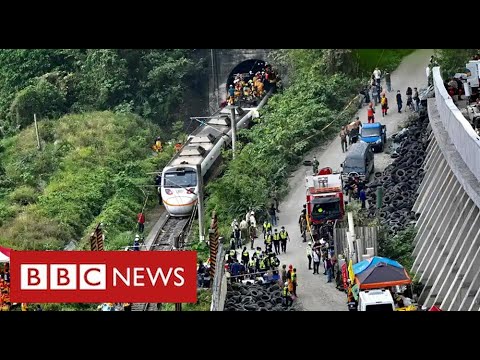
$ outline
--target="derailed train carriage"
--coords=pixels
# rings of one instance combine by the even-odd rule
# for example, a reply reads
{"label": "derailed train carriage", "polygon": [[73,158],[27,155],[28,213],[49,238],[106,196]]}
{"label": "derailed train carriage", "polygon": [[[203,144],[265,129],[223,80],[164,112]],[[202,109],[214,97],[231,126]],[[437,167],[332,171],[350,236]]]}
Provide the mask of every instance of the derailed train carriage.
{"label": "derailed train carriage", "polygon": [[[205,184],[221,160],[221,152],[223,148],[231,143],[231,109],[224,108],[210,118],[200,126],[189,136],[187,141],[179,152],[175,155],[162,172],[160,188],[160,192],[163,204],[170,215],[179,217],[191,215],[198,198],[198,188],[197,165],[201,165],[201,175]],[[266,102],[272,92],[268,92],[257,107],[245,108],[236,108],[236,115],[237,129],[245,128],[249,126],[251,119],[258,116],[258,111]]]}

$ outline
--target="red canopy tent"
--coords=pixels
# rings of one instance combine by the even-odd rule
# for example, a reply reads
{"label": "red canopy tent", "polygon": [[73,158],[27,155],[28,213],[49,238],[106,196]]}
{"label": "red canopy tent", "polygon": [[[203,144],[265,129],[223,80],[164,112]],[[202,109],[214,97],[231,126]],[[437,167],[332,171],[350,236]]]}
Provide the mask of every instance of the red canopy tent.
{"label": "red canopy tent", "polygon": [[5,248],[4,247],[0,247],[0,263],[5,263],[10,262],[10,255],[11,249]]}
{"label": "red canopy tent", "polygon": [[427,311],[430,311],[439,312],[444,311],[442,310],[438,307],[434,305]]}

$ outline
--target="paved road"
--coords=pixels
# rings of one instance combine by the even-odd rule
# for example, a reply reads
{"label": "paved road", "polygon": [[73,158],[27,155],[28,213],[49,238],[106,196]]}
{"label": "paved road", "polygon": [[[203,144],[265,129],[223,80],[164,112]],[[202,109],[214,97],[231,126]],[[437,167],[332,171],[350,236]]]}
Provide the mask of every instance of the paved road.
{"label": "paved road", "polygon": [[[345,298],[345,294],[335,289],[335,282],[327,283],[325,275],[315,275],[309,270],[305,250],[305,243],[302,243],[297,220],[305,200],[304,176],[306,171],[311,172],[311,167],[301,166],[292,176],[289,181],[290,192],[284,201],[279,204],[279,227],[285,225],[292,240],[287,246],[287,253],[278,257],[282,263],[293,264],[297,269],[299,287],[297,291],[299,301],[304,310],[316,310],[343,311],[347,310]],[[405,93],[407,86],[420,88],[426,86],[426,80],[425,69],[434,50],[418,50],[405,58],[398,68],[391,74],[392,92],[387,94],[390,109],[388,114],[385,118],[381,117],[380,104],[376,108],[376,120],[387,125],[387,133],[397,132],[397,125],[406,119],[409,112],[398,114],[395,97],[397,89],[401,91],[405,107],[406,101]],[[304,157],[310,160],[316,156],[320,164],[320,168],[328,166],[340,171],[340,165],[344,160],[345,156],[342,152],[339,138],[313,150]],[[364,123],[367,119],[367,108],[363,107],[357,114]]]}

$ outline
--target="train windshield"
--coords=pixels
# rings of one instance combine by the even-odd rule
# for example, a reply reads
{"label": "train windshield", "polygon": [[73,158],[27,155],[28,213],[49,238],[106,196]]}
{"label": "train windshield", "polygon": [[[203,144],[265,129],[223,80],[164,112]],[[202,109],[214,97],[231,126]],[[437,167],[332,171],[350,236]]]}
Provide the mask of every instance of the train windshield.
{"label": "train windshield", "polygon": [[197,184],[197,179],[196,172],[192,169],[173,169],[166,172],[164,176],[165,180],[164,187],[171,188],[186,188],[195,187]]}

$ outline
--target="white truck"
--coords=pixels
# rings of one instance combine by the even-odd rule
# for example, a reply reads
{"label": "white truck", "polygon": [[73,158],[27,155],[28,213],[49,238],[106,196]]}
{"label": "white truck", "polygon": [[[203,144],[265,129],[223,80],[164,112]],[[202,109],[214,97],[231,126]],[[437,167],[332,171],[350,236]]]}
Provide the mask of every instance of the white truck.
{"label": "white truck", "polygon": [[371,290],[363,290],[359,292],[358,303],[357,311],[395,311],[395,304],[390,291],[385,289],[373,289]]}

